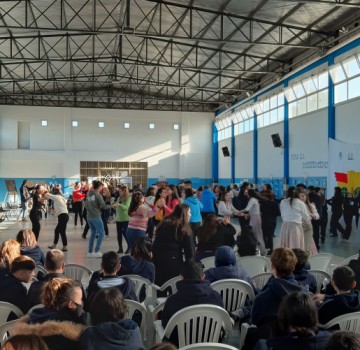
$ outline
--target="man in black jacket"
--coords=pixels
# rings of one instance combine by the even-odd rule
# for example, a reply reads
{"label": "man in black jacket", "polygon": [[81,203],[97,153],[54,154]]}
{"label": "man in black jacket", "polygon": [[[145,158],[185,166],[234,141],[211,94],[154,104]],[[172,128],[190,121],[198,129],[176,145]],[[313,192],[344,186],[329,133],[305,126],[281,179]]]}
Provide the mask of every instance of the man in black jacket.
{"label": "man in black jacket", "polygon": [[65,261],[64,255],[62,251],[58,249],[52,249],[47,252],[45,260],[45,267],[48,272],[45,276],[38,276],[38,281],[33,282],[30,287],[28,293],[28,299],[31,307],[36,305],[41,304],[41,289],[43,285],[54,278],[58,278],[65,277],[64,273]]}
{"label": "man in black jacket", "polygon": [[316,220],[314,219],[311,220],[312,225],[313,229],[313,236],[314,240],[317,250],[320,250],[320,246],[319,242],[320,238],[320,231],[321,223],[323,208],[323,203],[322,199],[319,194],[318,195],[315,191],[315,187],[313,186],[308,186],[308,197],[310,202],[314,204],[319,215],[319,219]]}
{"label": "man in black jacket", "polygon": [[[223,307],[223,302],[219,293],[211,288],[210,282],[204,279],[205,277],[202,266],[201,264],[194,262],[196,261],[192,259],[182,264],[181,273],[180,275],[182,279],[181,281],[177,282],[177,292],[167,298],[162,315],[162,326],[165,328],[171,317],[180,310],[189,306],[203,304],[211,304]],[[177,331],[174,331],[171,335],[169,340],[174,344],[178,343]]]}

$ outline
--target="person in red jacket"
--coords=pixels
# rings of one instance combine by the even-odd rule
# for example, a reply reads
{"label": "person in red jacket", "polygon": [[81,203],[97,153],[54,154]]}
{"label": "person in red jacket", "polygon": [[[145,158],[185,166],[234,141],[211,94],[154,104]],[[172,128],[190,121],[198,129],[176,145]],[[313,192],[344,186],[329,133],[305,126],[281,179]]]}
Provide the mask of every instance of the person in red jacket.
{"label": "person in red jacket", "polygon": [[81,183],[76,181],[75,185],[74,190],[72,194],[73,207],[73,211],[75,214],[74,225],[77,226],[77,221],[79,215],[81,226],[82,228],[83,224],[83,200],[85,196],[81,191]]}

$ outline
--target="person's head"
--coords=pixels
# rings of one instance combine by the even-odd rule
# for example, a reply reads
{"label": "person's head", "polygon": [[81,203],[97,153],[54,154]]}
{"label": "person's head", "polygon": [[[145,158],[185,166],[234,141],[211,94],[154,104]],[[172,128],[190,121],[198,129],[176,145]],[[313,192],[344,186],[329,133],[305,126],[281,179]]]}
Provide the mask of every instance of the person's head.
{"label": "person's head", "polygon": [[104,185],[101,181],[95,180],[92,182],[93,188],[93,189],[97,191],[101,191]]}
{"label": "person's head", "polygon": [[325,348],[325,350],[359,350],[360,348],[360,335],[354,332],[350,331],[335,331],[330,338]]}
{"label": "person's head", "polygon": [[165,199],[167,195],[167,191],[166,188],[160,187],[157,192],[155,198],[155,204],[158,199]]}
{"label": "person's head", "polygon": [[38,194],[42,194],[44,191],[44,186],[42,185],[36,185],[35,188],[36,193]]}
{"label": "person's head", "polygon": [[11,337],[11,338],[7,339],[5,343],[1,349],[4,350],[48,350],[48,347],[44,340],[39,336],[32,334],[22,335],[18,334]]}
{"label": "person's head", "polygon": [[280,328],[285,332],[297,332],[299,336],[308,337],[314,336],[318,327],[318,313],[316,305],[312,298],[308,293],[300,292],[295,292],[285,297],[281,303],[279,308],[278,321]]}
{"label": "person's head", "polygon": [[131,202],[128,210],[128,214],[130,217],[132,213],[138,209],[138,207],[144,203],[144,199],[143,195],[140,191],[136,191],[132,193]]}
{"label": "person's head", "polygon": [[338,266],[334,271],[332,277],[331,283],[337,293],[346,292],[348,292],[356,287],[356,280],[354,271],[349,267],[347,266]]}
{"label": "person's head", "polygon": [[74,189],[77,190],[81,189],[81,183],[79,182],[75,182]]}
{"label": "person's head", "polygon": [[69,278],[53,278],[46,283],[42,288],[41,297],[42,304],[48,309],[59,311],[64,310],[69,310],[80,316],[83,310],[82,297],[82,290],[80,282]]}
{"label": "person's head", "polygon": [[28,179],[25,179],[24,181],[23,179],[22,186],[26,186],[28,182]]}
{"label": "person's head", "polygon": [[215,265],[216,267],[227,266],[236,266],[236,258],[234,250],[231,247],[227,246],[220,246],[222,247],[218,247],[215,253]]}
{"label": "person's head", "polygon": [[30,282],[35,275],[35,269],[36,265],[33,259],[30,258],[24,255],[21,255],[16,258],[13,261],[11,265],[10,271],[12,275],[18,279],[19,281],[27,283]]}
{"label": "person's head", "polygon": [[227,192],[223,192],[222,196],[220,197],[223,198],[223,201],[228,202],[229,202],[233,199],[232,198],[230,191],[225,191]]}
{"label": "person's head", "polygon": [[127,305],[123,296],[121,292],[116,288],[105,288],[99,290],[95,295],[90,306],[91,324],[96,325],[106,322],[116,322],[124,319],[128,309]]}
{"label": "person's head", "polygon": [[303,269],[308,262],[308,258],[309,254],[302,250],[298,248],[293,248],[295,249],[292,249],[297,259],[297,263],[295,268],[296,270],[300,270]]}
{"label": "person's head", "polygon": [[183,224],[188,223],[191,217],[191,213],[190,208],[187,204],[181,204],[176,206],[172,214],[170,215],[178,219],[180,224],[185,225]]}
{"label": "person's head", "polygon": [[201,263],[197,263],[193,258],[182,263],[180,275],[183,280],[203,280],[204,278],[204,273],[203,268]]}
{"label": "person's head", "polygon": [[16,257],[20,256],[20,244],[18,241],[14,240],[6,240],[0,244],[0,262],[3,267],[7,267],[10,268],[13,261]]}
{"label": "person's head", "polygon": [[205,217],[205,218],[202,225],[197,229],[196,233],[199,242],[207,242],[211,239],[210,238],[214,236],[219,228],[220,224],[215,214],[210,214]]}
{"label": "person's head", "polygon": [[292,203],[295,198],[299,198],[299,196],[298,192],[294,186],[292,186],[288,188],[287,193],[287,198],[290,198],[290,205],[292,205]]}
{"label": "person's head", "polygon": [[240,188],[243,189],[248,189],[250,185],[249,183],[245,181],[246,182],[243,182]]}
{"label": "person's head", "polygon": [[171,184],[166,188],[167,195],[169,198],[174,199],[179,199],[179,197],[177,189],[175,185]]}
{"label": "person's head", "polygon": [[189,180],[188,180],[184,182],[185,189],[191,189],[192,187],[192,182]]}
{"label": "person's head", "polygon": [[155,191],[154,187],[149,187],[146,192],[146,195],[144,196],[149,197],[153,197],[155,195]]}
{"label": "person's head", "polygon": [[307,187],[309,193],[315,192],[315,187],[312,185],[311,185]]}
{"label": "person's head", "polygon": [[265,190],[268,191],[272,191],[272,187],[271,184],[266,184],[265,186]]}
{"label": "person's head", "polygon": [[305,184],[301,183],[300,183],[296,185],[296,188],[300,191],[306,191],[306,187],[307,188]]}
{"label": "person's head", "polygon": [[194,196],[194,192],[193,192],[192,188],[185,188],[185,197],[187,198],[192,197]]}
{"label": "person's head", "polygon": [[25,229],[19,231],[16,237],[16,239],[20,244],[23,247],[34,247],[37,243],[35,235],[30,229]]}
{"label": "person's head", "polygon": [[102,256],[101,268],[104,270],[104,274],[107,275],[114,275],[119,271],[120,267],[120,260],[118,254],[114,251],[105,252]]}
{"label": "person's head", "polygon": [[271,257],[271,261],[273,270],[273,274],[278,278],[288,277],[292,274],[295,268],[297,261],[295,254],[291,249],[287,248],[278,248],[273,251]]}
{"label": "person's head", "polygon": [[334,196],[337,197],[343,197],[342,192],[340,187],[335,187],[334,190]]}
{"label": "person's head", "polygon": [[131,251],[131,255],[134,259],[138,260],[140,259],[148,261],[152,261],[152,254],[151,250],[152,246],[152,243],[150,239],[146,237],[140,237],[136,242]]}
{"label": "person's head", "polygon": [[65,259],[64,255],[62,251],[58,249],[52,249],[47,252],[45,259],[45,268],[51,273],[63,273],[65,265]]}
{"label": "person's head", "polygon": [[129,190],[127,186],[126,185],[122,185],[121,187],[120,185],[120,199],[122,200],[126,200],[129,196]]}
{"label": "person's head", "polygon": [[258,200],[259,196],[258,195],[254,189],[249,189],[248,192],[248,196],[251,198],[257,198]]}

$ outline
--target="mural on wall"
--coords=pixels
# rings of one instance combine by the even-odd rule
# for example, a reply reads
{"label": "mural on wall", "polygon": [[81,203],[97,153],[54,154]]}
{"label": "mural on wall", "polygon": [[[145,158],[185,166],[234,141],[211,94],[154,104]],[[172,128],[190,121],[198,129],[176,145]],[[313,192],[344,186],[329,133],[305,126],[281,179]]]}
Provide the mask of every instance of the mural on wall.
{"label": "mural on wall", "polygon": [[344,194],[351,192],[355,196],[357,195],[360,188],[360,144],[349,144],[331,139],[329,141],[329,168],[328,181],[330,188],[329,196],[332,192],[331,189],[337,186],[341,187]]}

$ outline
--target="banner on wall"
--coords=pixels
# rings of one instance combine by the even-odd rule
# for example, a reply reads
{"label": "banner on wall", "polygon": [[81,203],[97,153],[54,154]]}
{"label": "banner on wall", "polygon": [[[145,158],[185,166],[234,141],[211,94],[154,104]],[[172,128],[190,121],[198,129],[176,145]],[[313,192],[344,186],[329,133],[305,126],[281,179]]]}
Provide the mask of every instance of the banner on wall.
{"label": "banner on wall", "polygon": [[329,139],[329,162],[328,185],[328,197],[332,196],[333,192],[332,189],[337,186],[341,187],[344,193],[351,192],[356,196],[360,188],[360,144],[351,144],[345,143],[331,139]]}

